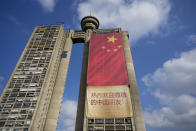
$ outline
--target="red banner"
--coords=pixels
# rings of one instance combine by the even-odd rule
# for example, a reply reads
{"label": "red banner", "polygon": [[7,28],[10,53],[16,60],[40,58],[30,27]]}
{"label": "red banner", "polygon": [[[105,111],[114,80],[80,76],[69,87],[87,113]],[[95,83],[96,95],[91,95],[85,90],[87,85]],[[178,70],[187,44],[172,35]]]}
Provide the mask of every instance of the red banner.
{"label": "red banner", "polygon": [[88,72],[88,80],[87,82],[88,86],[102,86],[121,85],[129,85],[128,78],[124,54],[124,52],[121,35],[120,33],[112,33],[110,34],[94,34],[91,36],[90,45],[89,59]]}

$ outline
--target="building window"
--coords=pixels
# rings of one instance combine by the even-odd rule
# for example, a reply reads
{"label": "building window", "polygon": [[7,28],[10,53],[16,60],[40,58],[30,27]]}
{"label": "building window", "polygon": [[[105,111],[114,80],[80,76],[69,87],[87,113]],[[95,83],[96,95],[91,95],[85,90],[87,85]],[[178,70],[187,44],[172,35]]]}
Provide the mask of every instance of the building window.
{"label": "building window", "polygon": [[116,130],[125,130],[125,126],[117,125],[116,128]]}
{"label": "building window", "polygon": [[12,110],[10,109],[3,109],[2,112],[2,114],[10,114],[8,113]]}
{"label": "building window", "polygon": [[6,97],[7,97],[10,95],[8,94],[3,95]]}
{"label": "building window", "polygon": [[28,115],[27,119],[32,119],[32,115],[30,115],[32,114]]}
{"label": "building window", "polygon": [[11,112],[11,114],[16,114],[20,111],[17,109],[12,109]]}
{"label": "building window", "polygon": [[14,108],[21,108],[22,104],[20,103],[16,103],[14,106]]}
{"label": "building window", "polygon": [[27,97],[31,97],[35,96],[34,93],[27,93]]}
{"label": "building window", "polygon": [[107,124],[111,123],[114,123],[114,119],[105,119],[105,123],[109,123]]}
{"label": "building window", "polygon": [[93,131],[93,126],[88,126],[88,131]]}
{"label": "building window", "polygon": [[126,127],[126,131],[131,131],[132,130],[132,126],[131,125],[127,125]]}
{"label": "building window", "polygon": [[23,106],[23,108],[27,108],[30,107],[30,103],[24,103]]}
{"label": "building window", "polygon": [[21,129],[19,128],[14,128],[13,131],[21,131]]}
{"label": "building window", "polygon": [[36,103],[32,103],[32,106],[30,107],[35,107],[36,105]]}
{"label": "building window", "polygon": [[24,120],[25,119],[27,115],[20,115],[18,118],[18,120]]}
{"label": "building window", "polygon": [[60,57],[65,58],[67,57],[67,51],[63,51],[62,54],[63,55]]}
{"label": "building window", "polygon": [[5,126],[8,127],[13,127],[14,126],[14,122],[9,121],[7,122],[6,122]]}
{"label": "building window", "polygon": [[22,109],[20,113],[25,114],[27,113],[27,110],[26,109]]}
{"label": "building window", "polygon": [[0,127],[3,127],[5,125],[5,121],[1,121],[0,123]]}
{"label": "building window", "polygon": [[125,121],[125,123],[131,124],[131,118],[126,118]]}
{"label": "building window", "polygon": [[99,131],[103,131],[104,130],[104,126],[94,126],[94,130],[97,131],[95,130]]}
{"label": "building window", "polygon": [[1,115],[0,118],[0,120],[6,120],[7,119],[7,115]]}
{"label": "building window", "polygon": [[10,97],[7,102],[10,103],[15,102],[15,98]]}
{"label": "building window", "polygon": [[112,130],[110,131],[114,130],[114,126],[105,126],[105,130]]}
{"label": "building window", "polygon": [[25,97],[26,93],[19,93],[18,97]]}
{"label": "building window", "polygon": [[0,104],[0,109],[4,107],[4,104]]}
{"label": "building window", "polygon": [[4,103],[8,100],[6,99],[2,99],[2,101],[0,102]]}
{"label": "building window", "polygon": [[28,128],[24,128],[23,131],[28,131]]}
{"label": "building window", "polygon": [[95,119],[95,123],[104,123],[104,119]]}
{"label": "building window", "polygon": [[22,121],[16,121],[15,127],[16,126],[23,126],[24,124],[24,122]]}
{"label": "building window", "polygon": [[115,121],[115,123],[124,123],[124,119],[122,118],[116,118]]}
{"label": "building window", "polygon": [[88,123],[94,123],[94,119],[88,119]]}
{"label": "building window", "polygon": [[14,105],[12,104],[7,104],[6,103],[5,108],[10,108]]}

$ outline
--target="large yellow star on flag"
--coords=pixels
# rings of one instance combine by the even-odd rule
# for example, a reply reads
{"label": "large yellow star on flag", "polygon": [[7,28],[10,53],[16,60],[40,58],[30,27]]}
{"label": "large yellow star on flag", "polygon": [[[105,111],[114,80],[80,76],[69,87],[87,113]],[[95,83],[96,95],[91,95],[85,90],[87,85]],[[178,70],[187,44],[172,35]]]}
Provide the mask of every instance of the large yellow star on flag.
{"label": "large yellow star on flag", "polygon": [[108,41],[109,42],[110,42],[114,43],[116,39],[117,40],[118,39],[114,37],[114,35],[111,37],[107,37]]}

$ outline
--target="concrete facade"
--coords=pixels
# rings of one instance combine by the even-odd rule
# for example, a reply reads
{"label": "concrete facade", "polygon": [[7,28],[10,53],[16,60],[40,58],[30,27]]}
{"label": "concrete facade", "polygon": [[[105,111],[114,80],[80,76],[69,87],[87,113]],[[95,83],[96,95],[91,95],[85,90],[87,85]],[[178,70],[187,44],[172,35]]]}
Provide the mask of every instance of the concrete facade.
{"label": "concrete facade", "polygon": [[60,62],[60,67],[59,65],[58,74],[56,80],[55,85],[53,90],[51,99],[48,111],[45,124],[44,125],[44,130],[47,131],[52,131],[56,130],[57,126],[58,118],[59,117],[60,109],[62,101],[64,90],[66,77],[67,77],[68,68],[71,55],[73,40],[72,42],[71,36],[73,33],[74,32],[70,30],[67,34],[65,40],[65,42],[63,50],[67,52],[67,56],[66,58],[62,58]]}
{"label": "concrete facade", "polygon": [[35,131],[40,131],[44,130],[45,123],[49,106],[54,88],[61,59],[62,52],[65,41],[65,33],[63,25],[55,25],[53,26],[37,26],[34,30],[20,58],[1,96],[0,103],[1,112],[0,113],[0,130],[14,130]]}
{"label": "concrete facade", "polygon": [[134,115],[132,119],[133,119],[133,129],[136,131],[145,131],[146,129],[145,130],[144,120],[142,115],[142,111],[140,101],[139,94],[138,92],[136,79],[135,74],[133,63],[130,47],[129,40],[129,33],[126,31],[124,31],[120,34],[122,34],[122,39],[124,47],[125,56],[128,73],[130,86],[130,88],[131,100],[133,104],[132,103],[133,111],[133,115]]}
{"label": "concrete facade", "polygon": [[[83,61],[81,77],[80,89],[79,93],[78,104],[77,116],[76,120],[75,131],[79,131],[83,130],[84,131],[89,130],[88,125],[88,118],[87,118],[85,113],[86,97],[86,89],[87,85],[86,84],[87,78],[88,60],[90,37],[93,33],[121,33],[122,37],[122,40],[124,47],[125,56],[128,74],[129,79],[130,87],[131,100],[133,109],[133,118],[131,118],[132,124],[132,130],[135,131],[145,131],[144,119],[143,119],[141,106],[138,92],[133,63],[130,48],[129,39],[129,35],[127,31],[123,31],[122,32],[120,28],[110,29],[98,29],[99,23],[100,22],[94,22],[98,19],[91,20],[94,18],[92,17],[87,17],[82,19],[81,23],[82,28],[86,35],[84,38],[85,43],[83,57]],[[96,130],[96,128],[95,128],[91,130]]]}

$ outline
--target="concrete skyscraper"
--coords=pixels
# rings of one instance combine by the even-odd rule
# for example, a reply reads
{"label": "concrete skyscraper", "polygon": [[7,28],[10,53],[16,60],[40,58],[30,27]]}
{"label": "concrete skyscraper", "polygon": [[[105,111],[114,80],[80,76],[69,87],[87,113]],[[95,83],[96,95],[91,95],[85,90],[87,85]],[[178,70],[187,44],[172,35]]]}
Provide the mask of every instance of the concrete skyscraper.
{"label": "concrete skyscraper", "polygon": [[0,131],[54,131],[56,130],[67,74],[73,44],[84,43],[84,47],[82,69],[79,94],[78,103],[77,115],[75,127],[75,131],[93,131],[97,130],[110,131],[145,131],[144,123],[137,87],[132,59],[129,44],[129,35],[127,31],[123,31],[119,28],[109,29],[98,29],[99,25],[99,20],[92,16],[87,16],[82,19],[81,24],[82,30],[70,30],[65,32],[63,25],[43,26],[37,26],[34,30],[16,66],[8,81],[0,99]]}

